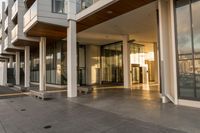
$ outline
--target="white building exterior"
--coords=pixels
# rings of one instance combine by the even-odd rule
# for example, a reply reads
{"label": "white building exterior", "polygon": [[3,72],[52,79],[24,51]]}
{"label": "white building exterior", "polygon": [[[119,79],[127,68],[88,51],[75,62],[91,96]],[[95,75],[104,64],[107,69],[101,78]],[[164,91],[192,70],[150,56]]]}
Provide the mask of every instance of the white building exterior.
{"label": "white building exterior", "polygon": [[[177,35],[177,22],[176,13],[179,8],[178,4],[173,0],[149,0],[145,1],[135,0],[133,4],[127,0],[65,0],[61,1],[53,0],[10,0],[3,4],[0,20],[0,32],[1,55],[8,57],[10,63],[13,64],[10,55],[15,55],[15,77],[16,85],[20,85],[20,68],[24,70],[24,86],[29,88],[31,83],[38,84],[40,92],[45,92],[47,86],[55,86],[59,88],[65,87],[68,91],[68,97],[77,97],[77,87],[82,84],[87,85],[100,84],[117,82],[118,83],[123,83],[124,88],[130,88],[135,77],[133,69],[137,68],[144,75],[139,75],[141,82],[139,83],[151,82],[150,77],[153,72],[153,80],[162,86],[160,91],[163,104],[170,101],[177,105],[184,105],[196,107],[200,107],[198,100],[198,84],[194,85],[195,91],[194,96],[186,97],[182,96],[182,90],[180,86],[181,82],[178,77],[183,76],[178,71],[177,50]],[[157,40],[151,44],[157,44],[154,48],[153,55],[156,61],[152,65],[150,60],[145,60],[146,68],[138,67],[139,64],[131,64],[131,48],[130,44],[138,42],[137,46],[144,40],[134,39],[138,37],[128,31],[130,30],[124,25],[113,26],[118,33],[110,32],[106,28],[102,31],[96,27],[102,27],[112,21],[117,23],[115,20],[122,18],[127,15],[133,14],[145,7],[148,8],[154,5],[157,18]],[[108,48],[101,44],[118,44],[117,41],[120,43],[121,49],[115,45],[115,58],[112,58],[117,62],[119,66],[112,65],[104,67],[102,62],[106,60],[106,57],[110,59],[113,55],[113,49],[109,48],[111,55],[106,55],[106,50],[108,53]],[[5,78],[0,79],[0,84],[5,85],[6,80],[6,76],[4,72],[8,60],[6,58],[0,65],[0,73],[5,75]],[[142,25],[145,22],[141,22],[141,28],[146,29]],[[115,42],[109,43],[113,40],[117,40]],[[138,15],[137,18],[144,17]],[[184,78],[188,78],[186,73]],[[96,29],[99,32],[94,33]],[[96,44],[91,46],[92,42]],[[23,58],[24,62],[19,60]],[[126,26],[131,28],[131,25]],[[149,67],[154,64],[154,67]],[[195,82],[199,83],[196,79]],[[125,19],[129,19],[127,16]],[[142,44],[140,47],[144,47]],[[156,68],[155,70],[151,68]]]}

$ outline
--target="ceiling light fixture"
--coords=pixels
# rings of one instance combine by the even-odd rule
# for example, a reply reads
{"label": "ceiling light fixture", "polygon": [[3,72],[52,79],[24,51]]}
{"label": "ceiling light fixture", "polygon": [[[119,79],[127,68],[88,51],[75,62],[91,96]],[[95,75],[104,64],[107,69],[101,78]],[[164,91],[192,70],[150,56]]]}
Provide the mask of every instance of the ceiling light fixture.
{"label": "ceiling light fixture", "polygon": [[112,14],[114,12],[112,11],[107,11],[107,14]]}

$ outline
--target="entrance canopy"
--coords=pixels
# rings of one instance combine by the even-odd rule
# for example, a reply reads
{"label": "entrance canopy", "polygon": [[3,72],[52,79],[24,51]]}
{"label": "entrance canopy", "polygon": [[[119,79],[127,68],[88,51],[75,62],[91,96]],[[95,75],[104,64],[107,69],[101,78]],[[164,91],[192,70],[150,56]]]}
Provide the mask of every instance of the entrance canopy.
{"label": "entrance canopy", "polygon": [[149,43],[157,42],[157,2],[153,2],[151,3],[141,7],[122,15],[105,22],[97,25],[93,27],[78,33],[78,41],[82,43],[91,44],[102,45],[115,42],[120,41],[122,40],[121,36],[125,35],[129,35],[130,39],[131,40],[135,40],[136,42]]}

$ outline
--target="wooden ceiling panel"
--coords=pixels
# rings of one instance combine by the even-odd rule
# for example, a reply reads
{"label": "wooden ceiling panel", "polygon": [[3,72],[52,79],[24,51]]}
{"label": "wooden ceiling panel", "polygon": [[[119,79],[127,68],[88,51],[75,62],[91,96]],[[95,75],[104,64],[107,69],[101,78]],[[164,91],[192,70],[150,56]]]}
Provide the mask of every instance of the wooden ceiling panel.
{"label": "wooden ceiling panel", "polygon": [[32,41],[19,39],[17,40],[12,44],[15,46],[34,46],[39,44],[39,42]]}
{"label": "wooden ceiling panel", "polygon": [[[108,6],[83,19],[78,22],[77,23],[77,32],[80,32],[99,24],[109,20],[126,13],[145,5],[154,1],[156,0],[120,0],[115,3]],[[31,28],[27,33],[28,36],[36,37],[40,37],[43,36],[48,38],[57,39],[61,39],[66,38],[67,34],[67,27],[58,26],[56,25],[39,22]],[[27,0],[30,1],[32,0]],[[113,13],[108,13],[111,12]]]}
{"label": "wooden ceiling panel", "polygon": [[58,26],[56,25],[50,24],[39,22],[33,26],[27,33],[27,36],[38,37],[44,37],[56,39],[62,39],[66,37],[67,35],[67,27]]}
{"label": "wooden ceiling panel", "polygon": [[[119,0],[119,1],[97,12],[79,21],[77,25],[77,32],[80,32],[87,29],[92,27],[96,25],[104,22],[121,15],[131,11],[145,5],[150,3],[156,0]],[[108,13],[111,12],[113,13]]]}

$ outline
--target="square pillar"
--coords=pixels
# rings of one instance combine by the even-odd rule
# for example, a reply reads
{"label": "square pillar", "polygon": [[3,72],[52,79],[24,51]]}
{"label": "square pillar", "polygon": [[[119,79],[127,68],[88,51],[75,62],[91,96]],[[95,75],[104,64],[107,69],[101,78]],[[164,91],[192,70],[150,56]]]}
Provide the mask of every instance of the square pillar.
{"label": "square pillar", "polygon": [[129,42],[129,36],[127,35],[128,36],[123,36],[123,67],[124,81],[124,88],[130,88],[130,52],[129,45],[128,40]]}
{"label": "square pillar", "polygon": [[176,57],[176,42],[175,35],[174,6],[174,1],[172,0],[163,1],[165,0],[158,0],[159,18],[159,31],[160,47],[159,45],[160,51],[160,70],[161,78],[160,82],[162,91],[162,99],[163,103],[165,103],[171,101],[175,104],[178,104],[178,98],[177,79],[177,72],[176,64],[177,66]]}
{"label": "square pillar", "polygon": [[39,66],[39,91],[46,91],[46,39],[45,37],[41,37],[40,39],[39,50],[39,61],[40,59]]}
{"label": "square pillar", "polygon": [[7,59],[4,63],[4,68],[3,72],[4,70],[3,75],[3,85],[6,86],[7,84],[7,71],[8,65],[8,61]]}
{"label": "square pillar", "polygon": [[8,66],[8,68],[13,68],[13,56],[10,56]]}
{"label": "square pillar", "polygon": [[69,22],[69,26],[67,30],[67,36],[68,34],[67,39],[67,82],[68,88],[67,86],[68,92],[68,97],[77,97],[77,47],[76,30],[76,22],[72,20],[69,20],[71,21],[67,21]]}
{"label": "square pillar", "polygon": [[68,97],[77,97],[77,36],[76,19],[76,2],[73,1],[75,0],[67,0],[68,4],[68,16],[67,21],[68,19],[67,37],[67,85],[68,93],[67,91]]}
{"label": "square pillar", "polygon": [[25,46],[24,60],[25,66],[25,75],[24,78],[25,76],[24,81],[24,86],[26,87],[30,87],[30,46]]}
{"label": "square pillar", "polygon": [[16,62],[15,73],[16,85],[20,85],[20,52],[16,52]]}

